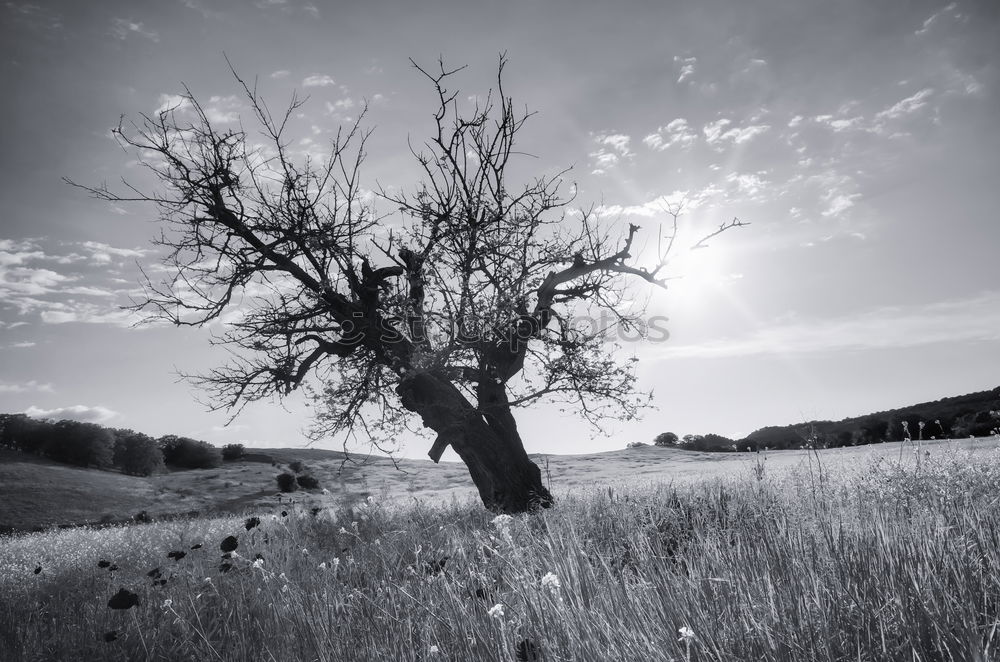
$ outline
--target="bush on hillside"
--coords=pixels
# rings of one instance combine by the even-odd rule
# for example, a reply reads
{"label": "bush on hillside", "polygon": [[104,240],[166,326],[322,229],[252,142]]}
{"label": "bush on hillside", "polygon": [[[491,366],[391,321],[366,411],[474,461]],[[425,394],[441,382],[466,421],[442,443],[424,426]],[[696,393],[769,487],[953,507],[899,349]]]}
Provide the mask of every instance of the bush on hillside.
{"label": "bush on hillside", "polygon": [[159,439],[157,443],[163,454],[165,463],[169,466],[186,469],[216,468],[222,465],[222,454],[220,449],[206,442],[173,435],[167,435]]}
{"label": "bush on hillside", "polygon": [[300,460],[294,460],[290,462],[289,461],[288,466],[293,472],[298,473],[305,471],[306,467],[304,463]]}
{"label": "bush on hillside", "polygon": [[676,446],[679,440],[678,435],[672,432],[663,432],[655,437],[654,441],[654,445],[662,447]]}
{"label": "bush on hillside", "polygon": [[299,486],[305,489],[318,489],[320,485],[318,479],[309,474],[304,474],[297,476],[296,480]]}
{"label": "bush on hillside", "polygon": [[224,445],[222,451],[222,459],[228,461],[232,461],[242,459],[245,455],[245,448],[243,444],[235,443]]}
{"label": "bush on hillside", "polygon": [[291,473],[284,472],[276,476],[276,481],[281,492],[292,492],[296,490],[298,486],[295,475]]}

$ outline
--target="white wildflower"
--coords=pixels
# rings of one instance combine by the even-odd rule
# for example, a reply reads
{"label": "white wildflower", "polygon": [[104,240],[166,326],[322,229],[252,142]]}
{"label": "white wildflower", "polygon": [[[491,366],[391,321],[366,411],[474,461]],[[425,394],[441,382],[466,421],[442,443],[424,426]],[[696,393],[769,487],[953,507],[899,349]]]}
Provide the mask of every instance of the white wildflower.
{"label": "white wildflower", "polygon": [[431,645],[429,648],[429,654],[434,655],[438,654],[439,652],[439,648],[435,645]]}
{"label": "white wildflower", "polygon": [[327,568],[327,566],[326,562],[321,562],[318,567],[319,570],[325,571]]}
{"label": "white wildflower", "polygon": [[691,642],[695,637],[694,630],[687,626],[683,626],[677,631],[680,635],[678,641]]}
{"label": "white wildflower", "polygon": [[301,551],[302,555],[307,556],[309,555],[309,553],[308,549],[304,548]]}
{"label": "white wildflower", "polygon": [[339,533],[342,534],[348,534],[348,531],[342,526],[341,528],[340,526]]}
{"label": "white wildflower", "polygon": [[541,582],[541,586],[548,589],[553,590],[560,588],[561,584],[557,576],[553,572],[548,572],[542,577]]}
{"label": "white wildflower", "polygon": [[170,609],[172,606],[172,600],[170,599],[165,599],[162,605],[163,610],[164,609]]}
{"label": "white wildflower", "polygon": [[504,606],[498,603],[492,607],[488,611],[488,615],[493,618],[500,620],[504,617]]}
{"label": "white wildflower", "polygon": [[512,523],[514,519],[512,516],[506,514],[502,514],[495,517],[491,522],[492,525],[499,529],[502,529]]}
{"label": "white wildflower", "polygon": [[264,559],[262,558],[258,558],[251,564],[253,568],[258,569],[262,569],[262,568],[264,564]]}

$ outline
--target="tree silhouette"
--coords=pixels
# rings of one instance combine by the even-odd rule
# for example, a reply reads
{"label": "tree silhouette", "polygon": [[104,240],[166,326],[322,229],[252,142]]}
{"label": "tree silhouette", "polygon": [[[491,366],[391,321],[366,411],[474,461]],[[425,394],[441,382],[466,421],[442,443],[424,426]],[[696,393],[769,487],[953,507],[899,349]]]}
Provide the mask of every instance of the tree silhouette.
{"label": "tree silhouette", "polygon": [[[570,213],[561,176],[540,176],[522,185],[510,180],[511,165],[520,155],[514,142],[531,113],[517,111],[504,89],[502,56],[495,90],[469,110],[449,86],[458,69],[416,67],[434,89],[437,102],[429,141],[412,151],[423,177],[413,189],[377,188],[374,202],[364,194],[359,176],[369,134],[357,123],[337,133],[326,160],[296,159],[286,128],[303,101],[294,98],[284,114],[273,115],[263,98],[234,71],[267,144],[261,148],[245,130],[218,130],[189,90],[181,106],[119,127],[114,134],[160,180],[162,191],[153,194],[132,186],[117,194],[106,186],[84,187],[104,200],[155,202],[167,229],[156,243],[165,248],[170,279],[146,283],[147,294],[134,308],[177,325],[205,325],[227,313],[228,329],[219,339],[235,351],[233,361],[195,379],[212,397],[213,406],[238,412],[247,402],[288,394],[302,386],[318,404],[313,435],[363,435],[382,450],[409,427],[415,415],[437,435],[428,454],[436,463],[449,444],[467,466],[484,504],[492,511],[514,513],[553,503],[539,470],[526,453],[512,410],[544,399],[560,401],[596,426],[607,417],[632,419],[649,398],[635,390],[634,364],[615,360],[605,327],[574,325],[575,315],[604,313],[613,328],[642,329],[641,308],[627,306],[627,279],[665,287],[667,260],[677,236],[677,214],[669,213],[647,268],[636,263],[638,226],[603,222],[592,210]],[[694,245],[743,223],[734,218]],[[391,216],[377,211],[377,203],[392,209]]]}

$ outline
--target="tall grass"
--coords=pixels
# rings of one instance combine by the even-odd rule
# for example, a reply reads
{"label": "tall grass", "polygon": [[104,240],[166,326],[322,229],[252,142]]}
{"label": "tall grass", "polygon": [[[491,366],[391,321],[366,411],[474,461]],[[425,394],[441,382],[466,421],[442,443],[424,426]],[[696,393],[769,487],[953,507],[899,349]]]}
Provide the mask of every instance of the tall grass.
{"label": "tall grass", "polygon": [[[555,509],[530,516],[494,518],[474,503],[398,506],[377,501],[261,516],[260,524],[233,518],[145,525],[114,529],[62,531],[0,540],[0,659],[5,660],[766,660],[986,660],[1000,658],[1000,462],[954,453],[906,462],[876,462],[859,470],[814,463],[783,476],[770,475],[762,462],[747,477],[680,488],[662,484],[623,492],[609,489],[562,497]],[[107,602],[121,587],[138,596],[138,606],[111,610]],[[239,543],[231,558],[222,559],[221,541],[232,534]]]}

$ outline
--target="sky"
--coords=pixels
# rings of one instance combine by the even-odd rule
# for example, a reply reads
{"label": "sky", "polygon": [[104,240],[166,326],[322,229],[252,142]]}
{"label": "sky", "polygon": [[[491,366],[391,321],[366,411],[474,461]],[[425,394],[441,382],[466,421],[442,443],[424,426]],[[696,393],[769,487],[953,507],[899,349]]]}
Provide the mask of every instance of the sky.
{"label": "sky", "polygon": [[[158,255],[149,242],[160,231],[153,208],[96,201],[61,178],[94,185],[144,177],[134,155],[122,151],[109,134],[118,121],[172,105],[186,85],[220,127],[249,117],[225,58],[277,108],[295,93],[309,98],[293,125],[300,153],[317,150],[367,104],[364,126],[374,129],[363,174],[367,185],[414,186],[417,177],[407,144],[427,137],[434,109],[432,91],[410,63],[468,65],[456,78],[465,99],[482,98],[495,82],[498,54],[507,53],[505,91],[535,114],[522,132],[516,173],[527,177],[568,168],[580,208],[593,204],[609,222],[641,225],[646,255],[671,205],[684,204],[681,228],[688,245],[732,217],[750,223],[710,241],[707,249],[678,254],[668,290],[636,290],[650,316],[666,317],[669,337],[627,344],[624,351],[638,358],[638,387],[653,391],[655,407],[638,422],[612,423],[597,432],[572,415],[542,404],[518,414],[528,452],[590,453],[650,440],[662,431],[742,437],[761,426],[843,418],[1000,385],[1000,130],[1000,4],[994,2],[781,0],[680,2],[532,0],[486,3],[453,0],[341,2],[198,0],[59,2],[0,3],[0,411],[79,420],[247,446],[302,446],[311,411],[301,398],[252,404],[229,425],[226,412],[209,412],[195,387],[177,376],[223,363],[225,350],[208,343],[213,330],[133,325],[136,316],[120,308],[139,292],[140,266],[153,269]],[[425,457],[429,439],[399,439],[400,456]],[[315,445],[339,449],[342,440],[329,438]]]}

